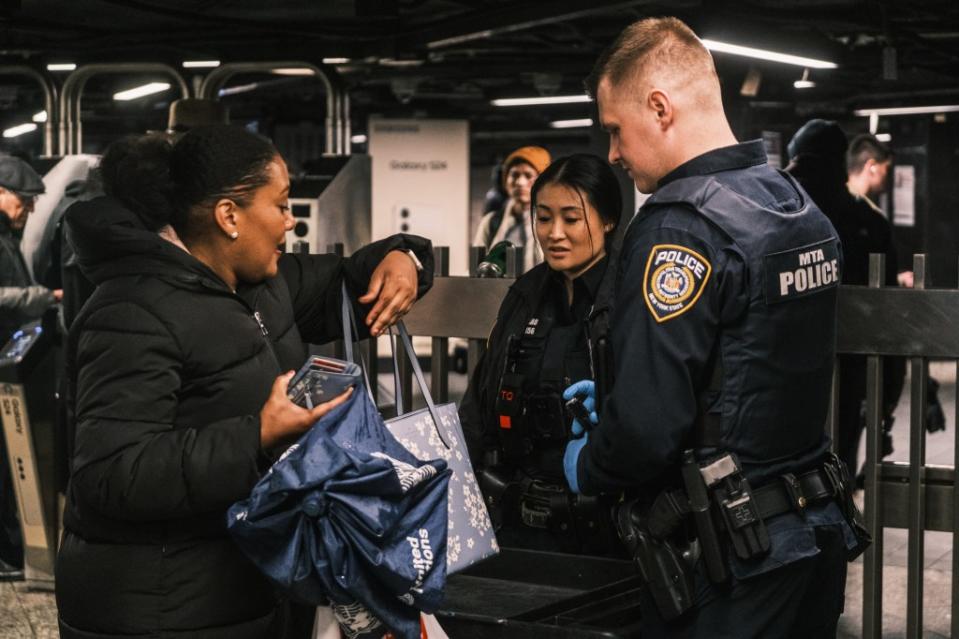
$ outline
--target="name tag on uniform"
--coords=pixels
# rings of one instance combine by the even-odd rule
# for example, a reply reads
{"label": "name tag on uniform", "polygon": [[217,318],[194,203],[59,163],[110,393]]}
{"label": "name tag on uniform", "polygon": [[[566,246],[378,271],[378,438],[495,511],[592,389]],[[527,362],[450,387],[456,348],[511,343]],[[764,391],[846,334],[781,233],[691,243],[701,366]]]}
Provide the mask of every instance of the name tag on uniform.
{"label": "name tag on uniform", "polygon": [[840,279],[838,243],[834,237],[819,243],[778,253],[766,255],[764,259],[765,299],[767,304],[773,304],[817,293],[838,286]]}

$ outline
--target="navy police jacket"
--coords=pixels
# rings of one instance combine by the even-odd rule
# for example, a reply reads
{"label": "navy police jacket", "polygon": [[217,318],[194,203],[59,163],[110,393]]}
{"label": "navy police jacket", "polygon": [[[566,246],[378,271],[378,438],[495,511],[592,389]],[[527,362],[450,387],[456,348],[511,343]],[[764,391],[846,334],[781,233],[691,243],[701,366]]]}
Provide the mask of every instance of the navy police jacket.
{"label": "navy police jacket", "polygon": [[[760,140],[713,150],[682,165],[662,179],[626,232],[621,254],[611,326],[615,384],[605,400],[599,422],[578,460],[579,487],[587,494],[633,487],[654,490],[677,471],[683,450],[696,447],[695,426],[700,409],[719,417],[721,450],[736,453],[754,488],[783,473],[804,471],[816,466],[829,447],[825,430],[835,353],[837,295],[842,263],[840,241],[831,223],[792,178],[769,166]],[[838,508],[830,503],[825,523],[838,523]],[[716,365],[721,367],[721,383],[711,383]],[[810,538],[809,554],[815,554],[814,540]]]}

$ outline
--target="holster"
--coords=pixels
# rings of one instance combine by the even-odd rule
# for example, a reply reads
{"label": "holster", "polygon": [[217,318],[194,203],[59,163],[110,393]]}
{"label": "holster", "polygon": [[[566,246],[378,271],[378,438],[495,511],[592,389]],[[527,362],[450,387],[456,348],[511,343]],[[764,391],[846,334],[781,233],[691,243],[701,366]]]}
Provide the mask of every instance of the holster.
{"label": "holster", "polygon": [[477,473],[477,479],[491,518],[494,529],[499,529],[510,513],[516,512],[519,498],[519,483],[512,481],[512,474],[504,469],[495,467],[483,467]]}
{"label": "holster", "polygon": [[617,509],[615,520],[618,533],[629,551],[660,615],[667,621],[677,618],[693,606],[695,592],[694,567],[698,554],[693,548],[683,552],[669,540],[659,539],[650,533],[636,502],[632,501],[623,504]]}
{"label": "holster", "polygon": [[853,531],[857,544],[846,552],[848,561],[852,561],[864,552],[872,542],[872,537],[865,525],[864,518],[855,503],[853,497],[854,488],[849,479],[849,473],[845,464],[833,453],[829,453],[823,464],[823,471],[828,478],[835,492],[835,499],[841,510],[847,523]]}

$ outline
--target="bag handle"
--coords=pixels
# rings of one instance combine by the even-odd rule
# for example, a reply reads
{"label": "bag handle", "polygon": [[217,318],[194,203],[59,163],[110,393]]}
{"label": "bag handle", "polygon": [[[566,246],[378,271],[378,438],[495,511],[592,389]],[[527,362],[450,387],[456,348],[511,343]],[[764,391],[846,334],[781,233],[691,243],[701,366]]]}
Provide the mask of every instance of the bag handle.
{"label": "bag handle", "polygon": [[[439,438],[447,449],[452,449],[450,444],[439,427],[440,423],[439,417],[420,365],[412,345],[410,337],[403,321],[399,320],[396,325],[399,339],[409,361],[419,388],[425,400],[434,424],[434,428]],[[395,381],[396,385],[395,393],[399,399],[401,395],[400,381],[397,374]],[[396,351],[394,347],[394,363],[396,360]],[[397,399],[397,406],[400,406],[401,401]],[[398,415],[403,412],[398,409]]]}
{"label": "bag handle", "polygon": [[[356,363],[354,356],[354,341],[359,334],[354,311],[344,278],[341,284],[342,301],[341,306],[341,314],[346,360],[352,363]],[[400,384],[396,350],[391,334],[390,338],[392,355],[394,362],[394,384],[398,414],[403,414],[402,400],[399,392]],[[358,357],[358,363],[362,371],[368,395],[375,407],[376,403],[373,399],[369,376],[366,365],[362,357]]]}

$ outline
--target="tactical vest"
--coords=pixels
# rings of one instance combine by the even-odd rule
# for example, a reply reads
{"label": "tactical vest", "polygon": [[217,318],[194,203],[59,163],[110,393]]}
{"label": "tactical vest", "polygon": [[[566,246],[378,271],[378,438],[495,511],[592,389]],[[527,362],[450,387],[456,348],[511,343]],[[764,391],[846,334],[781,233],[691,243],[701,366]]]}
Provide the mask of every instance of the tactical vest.
{"label": "tactical vest", "polygon": [[[719,395],[704,402],[719,420],[720,448],[737,453],[744,466],[759,465],[772,472],[784,465],[795,464],[807,456],[811,464],[825,449],[824,431],[831,388],[835,352],[837,295],[842,260],[839,239],[830,222],[792,177],[780,171],[802,201],[799,209],[783,214],[730,189],[714,177],[681,178],[660,188],[643,206],[647,212],[661,206],[689,205],[726,235],[746,264],[750,302],[745,314],[722,325],[714,356],[722,374],[716,385]],[[701,394],[709,392],[706,379],[696,391]]]}
{"label": "tactical vest", "polygon": [[[568,431],[571,420],[564,409],[562,392],[573,382],[592,377],[588,351],[584,337],[585,318],[566,326],[557,326],[555,302],[547,292],[543,290],[535,304],[535,311],[522,329],[522,333],[509,336],[506,351],[506,360],[498,391],[496,410],[498,415],[500,440],[504,454],[512,463],[537,462],[529,459],[533,452],[548,447],[564,446],[568,438]],[[581,349],[575,349],[576,342],[581,342]]]}

